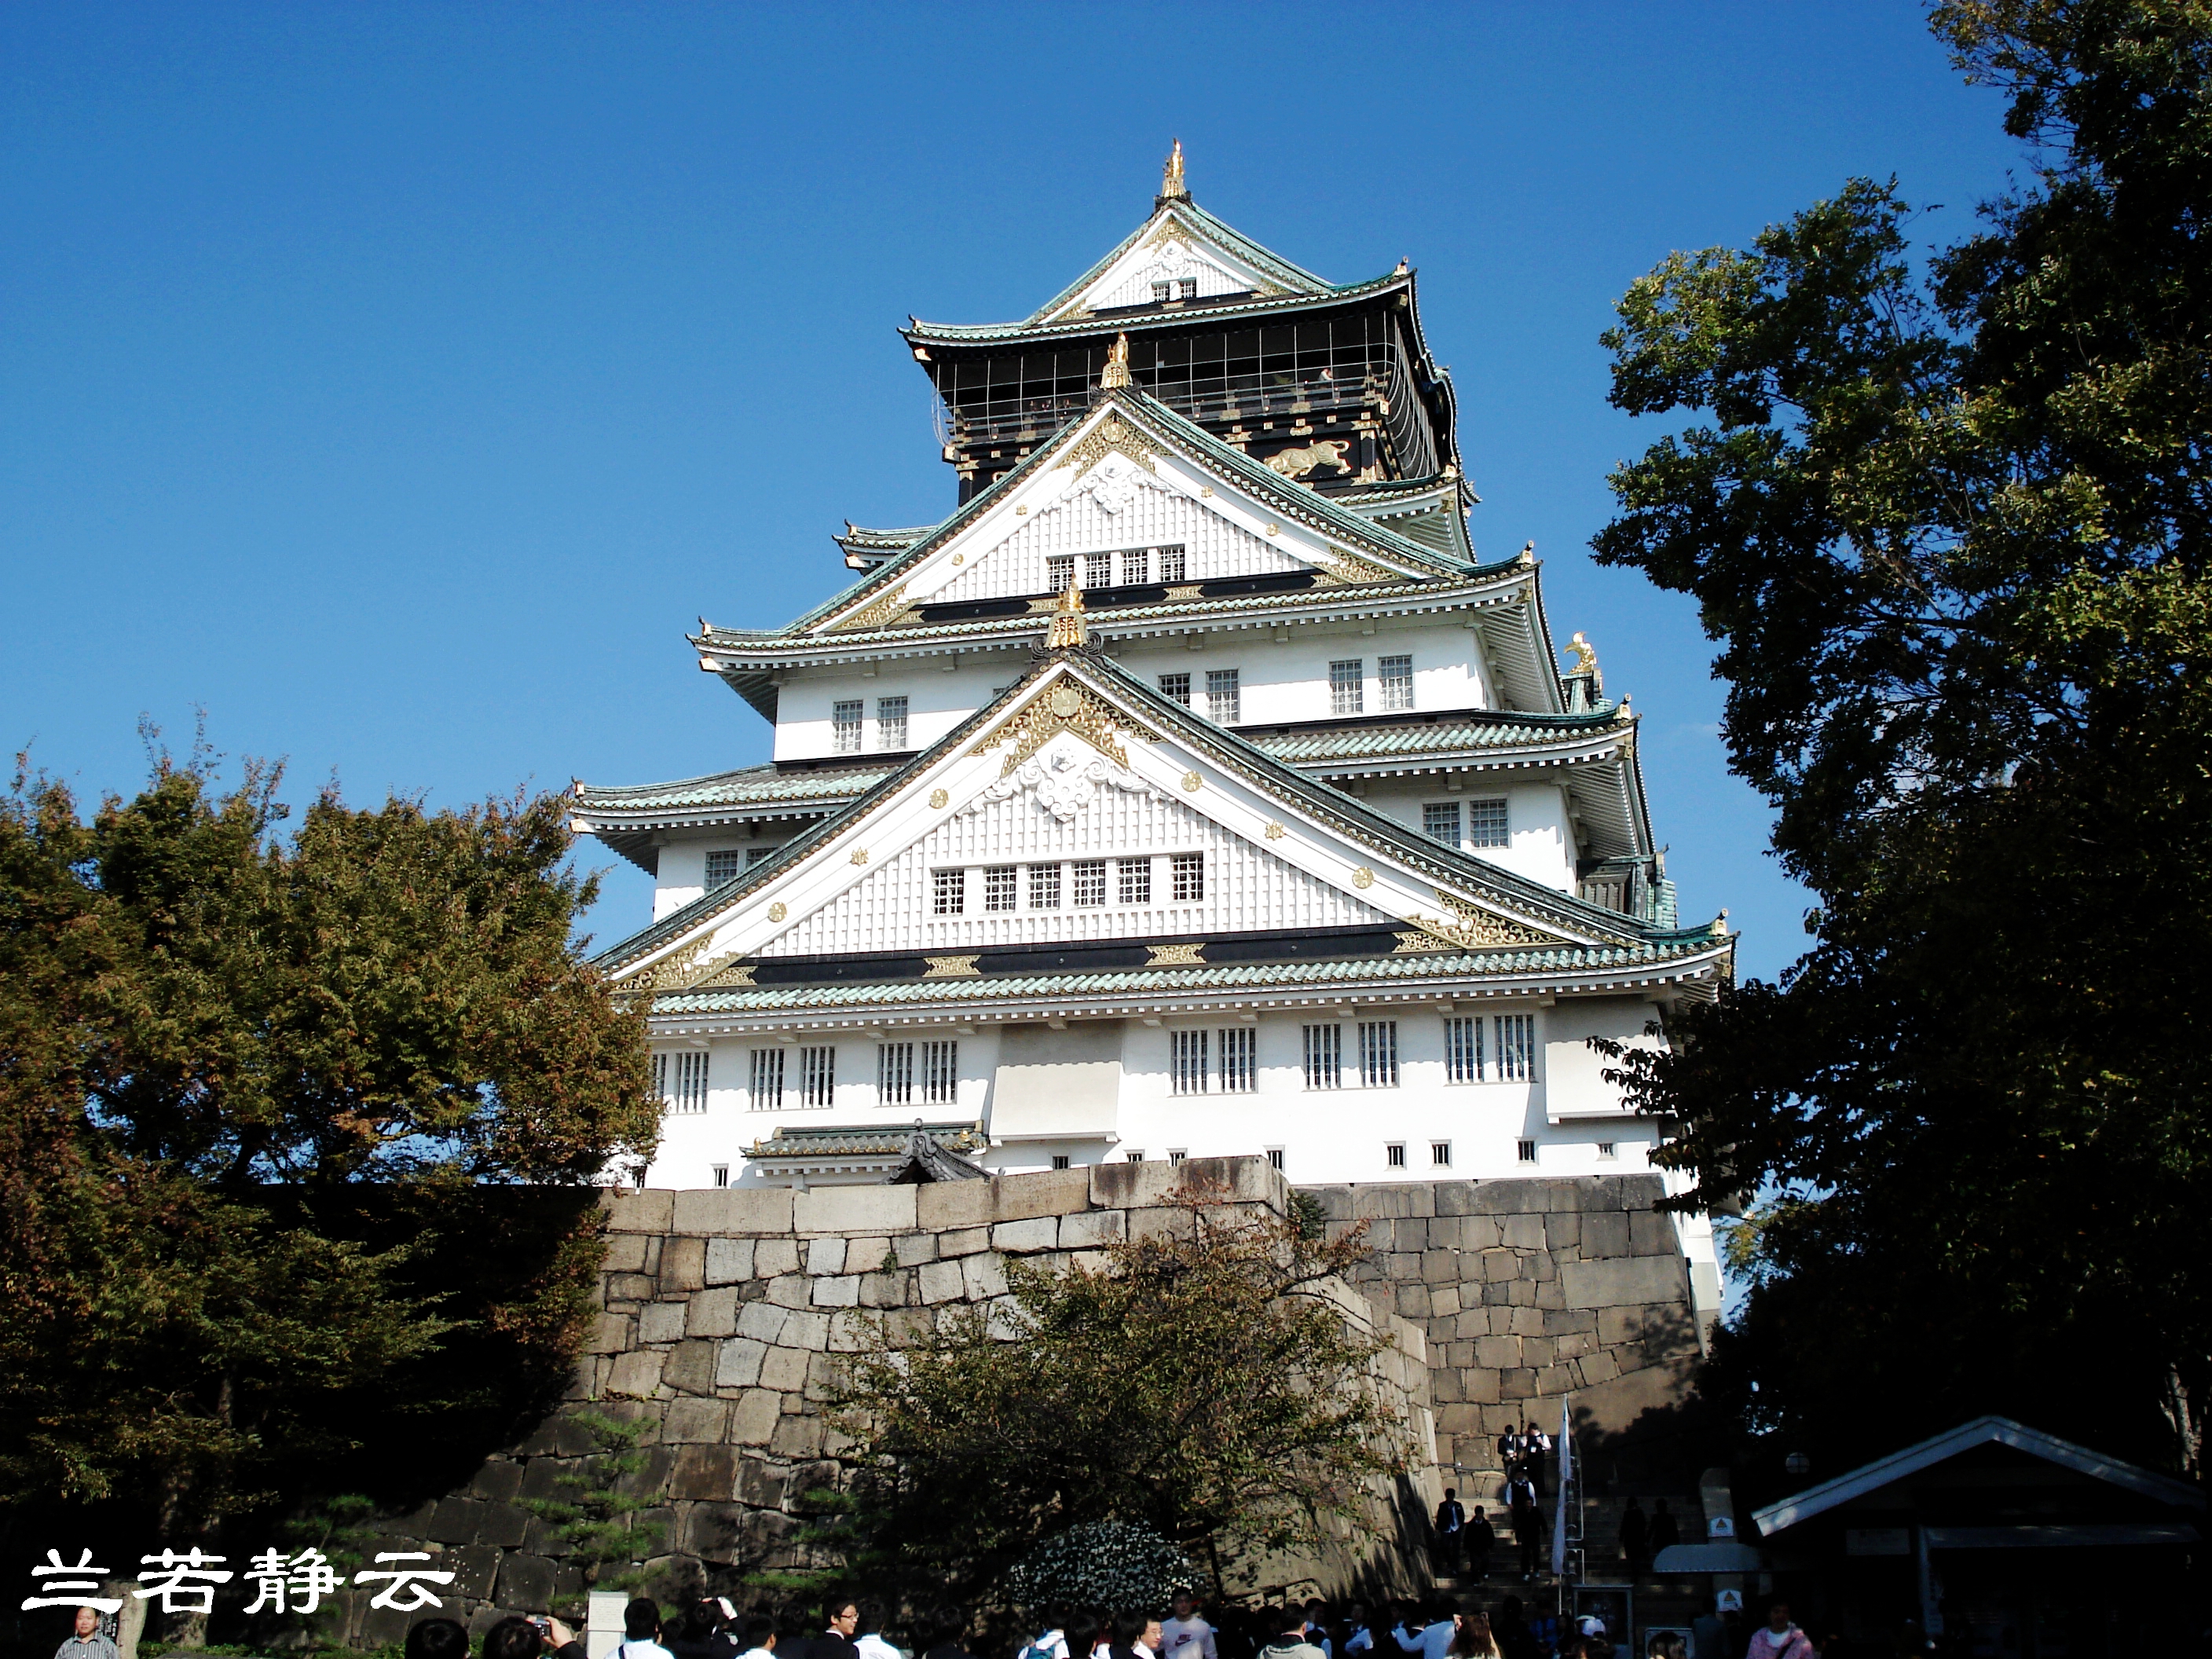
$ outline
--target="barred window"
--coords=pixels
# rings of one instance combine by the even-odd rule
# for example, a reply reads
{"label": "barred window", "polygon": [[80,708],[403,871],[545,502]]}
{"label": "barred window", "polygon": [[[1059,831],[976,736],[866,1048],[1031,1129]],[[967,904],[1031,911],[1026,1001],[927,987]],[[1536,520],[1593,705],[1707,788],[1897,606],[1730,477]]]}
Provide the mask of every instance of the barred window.
{"label": "barred window", "polygon": [[1054,592],[1063,592],[1074,583],[1074,556],[1071,554],[1048,556],[1046,562],[1048,585]]}
{"label": "barred window", "polygon": [[1206,677],[1207,715],[1214,723],[1224,725],[1237,723],[1241,718],[1240,670],[1233,669],[1207,671]]}
{"label": "barred window", "polygon": [[1607,1141],[1596,1143],[1596,1157],[1601,1160],[1614,1160],[1617,1157],[1617,1143]]}
{"label": "barred window", "polygon": [[1423,809],[1423,830],[1428,837],[1456,848],[1460,843],[1460,827],[1461,810],[1459,802],[1425,803]]}
{"label": "barred window", "polygon": [[1508,803],[1502,799],[1472,801],[1468,803],[1468,844],[1476,848],[1504,848],[1510,845]]}
{"label": "barred window", "polygon": [[1106,861],[1102,860],[1076,861],[1073,866],[1073,904],[1078,907],[1103,906],[1106,902]]}
{"label": "barred window", "polygon": [[1341,1027],[1333,1024],[1304,1025],[1304,1038],[1305,1087],[1310,1090],[1336,1090],[1341,1086]]}
{"label": "barred window", "polygon": [[1142,905],[1150,903],[1152,897],[1152,860],[1148,858],[1118,860],[1118,899],[1120,903]]}
{"label": "barred window", "polygon": [[878,1104],[885,1106],[910,1104],[914,1097],[915,1045],[911,1042],[878,1043],[877,1047]]}
{"label": "barred window", "polygon": [[1204,853],[1174,854],[1170,858],[1171,896],[1176,902],[1201,901],[1205,896]]}
{"label": "barred window", "polygon": [[695,1113],[707,1110],[709,1052],[702,1049],[687,1049],[655,1056],[656,1089],[668,1111],[678,1113]]}
{"label": "barred window", "polygon": [[1399,1085],[1400,1080],[1396,1021],[1360,1022],[1358,1031],[1362,1085],[1368,1088],[1392,1088]]}
{"label": "barred window", "polygon": [[1516,1142],[1517,1162],[1527,1164],[1534,1164],[1538,1162],[1537,1143],[1533,1139],[1523,1139]]}
{"label": "barred window", "polygon": [[1029,872],[1030,905],[1034,909],[1056,909],[1061,906],[1061,867],[1056,864],[1030,866]]}
{"label": "barred window", "polygon": [[726,1188],[728,1183],[728,1165],[725,1164],[720,1164],[710,1166],[711,1179],[713,1186],[719,1188]]}
{"label": "barred window", "polygon": [[1256,1031],[1247,1025],[1222,1030],[1219,1033],[1219,1079],[1221,1091],[1225,1093],[1254,1092],[1256,1089]]}
{"label": "barred window", "polygon": [[1266,1149],[1266,1154],[1272,1168],[1279,1172],[1285,1169],[1285,1153],[1284,1148],[1279,1146]]}
{"label": "barred window", "polygon": [[1140,1150],[1132,1150],[1125,1152],[1125,1162],[1132,1164],[1140,1164],[1146,1161],[1144,1152]]}
{"label": "barred window", "polygon": [[1332,715],[1360,714],[1364,710],[1364,659],[1331,661],[1329,671]]}
{"label": "barred window", "polygon": [[1186,561],[1184,546],[1180,544],[1158,548],[1158,581],[1164,584],[1182,583],[1185,580]]}
{"label": "barred window", "polygon": [[1433,1167],[1449,1167],[1452,1163],[1452,1151],[1451,1143],[1448,1141],[1433,1141],[1431,1145],[1431,1164]]}
{"label": "barred window", "polygon": [[858,753],[861,749],[863,703],[856,699],[833,702],[833,719],[834,751],[840,754]]}
{"label": "barred window", "polygon": [[908,714],[909,699],[904,696],[880,697],[878,701],[878,747],[883,751],[901,751],[908,746]]}
{"label": "barred window", "polygon": [[1164,673],[1158,677],[1158,686],[1163,695],[1187,708],[1190,706],[1192,695],[1192,676],[1187,672]]}
{"label": "barred window", "polygon": [[957,1041],[928,1042],[922,1044],[922,1092],[926,1104],[954,1104],[957,1101],[958,1063]]}
{"label": "barred window", "polygon": [[933,872],[933,913],[939,915],[955,915],[965,914],[966,872],[964,869],[940,869]]}
{"label": "barred window", "polygon": [[984,869],[984,908],[986,911],[1012,911],[1017,908],[1018,891],[1018,872],[1016,866],[994,866]]}
{"label": "barred window", "polygon": [[1170,1149],[1167,1154],[1168,1162],[1172,1165],[1179,1165],[1184,1162],[1188,1156],[1188,1149]]}
{"label": "barred window", "polygon": [[1150,549],[1133,549],[1121,553],[1123,584],[1128,586],[1143,586],[1150,582]]}
{"label": "barred window", "polygon": [[1478,1018],[1449,1018],[1444,1021],[1448,1082],[1455,1084],[1469,1084],[1482,1081],[1484,1067],[1484,1021]]}
{"label": "barred window", "polygon": [[1164,304],[1170,300],[1172,294],[1172,284],[1170,281],[1154,281],[1151,285],[1153,303]]}
{"label": "barred window", "polygon": [[779,1110],[782,1104],[784,1071],[784,1051],[780,1048],[753,1049],[750,1054],[750,1104],[753,1110]]}
{"label": "barred window", "polygon": [[744,868],[749,871],[775,856],[782,849],[777,847],[757,847],[745,849]]}
{"label": "barred window", "polygon": [[1406,1166],[1406,1146],[1402,1143],[1386,1143],[1386,1166],[1399,1170]]}
{"label": "barred window", "polygon": [[826,1109],[834,1105],[836,1048],[830,1045],[800,1048],[800,1105],[805,1108]]}
{"label": "barred window", "polygon": [[706,856],[705,882],[708,888],[715,887],[737,877],[747,865],[744,848],[709,852]]}
{"label": "barred window", "polygon": [[1534,1080],[1534,1017],[1528,1013],[1496,1016],[1496,1060],[1498,1081],[1524,1082]]}
{"label": "barred window", "polygon": [[1414,706],[1414,684],[1412,657],[1408,654],[1383,656],[1377,659],[1378,704],[1383,712],[1411,711]]}
{"label": "barred window", "polygon": [[1083,555],[1084,565],[1083,587],[1087,590],[1109,587],[1112,584],[1112,553],[1102,551]]}
{"label": "barred window", "polygon": [[1171,1054],[1171,1090],[1175,1095],[1194,1095],[1207,1092],[1209,1082],[1209,1032],[1202,1030],[1176,1030],[1170,1033]]}

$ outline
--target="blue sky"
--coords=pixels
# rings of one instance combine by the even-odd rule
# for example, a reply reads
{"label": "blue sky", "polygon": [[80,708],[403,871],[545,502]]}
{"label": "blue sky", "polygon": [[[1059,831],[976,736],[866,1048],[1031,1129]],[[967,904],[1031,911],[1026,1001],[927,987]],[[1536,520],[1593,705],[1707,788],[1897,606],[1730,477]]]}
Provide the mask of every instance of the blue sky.
{"label": "blue sky", "polygon": [[[1602,331],[1617,294],[1672,248],[1739,243],[1856,173],[1897,174],[1931,242],[1957,236],[2022,158],[2000,131],[1996,95],[1963,86],[1913,5],[36,5],[0,8],[0,559],[6,569],[0,737],[93,796],[143,778],[142,713],[183,742],[200,707],[218,750],[287,758],[295,798],[333,775],[362,803],[394,789],[451,803],[513,788],[684,776],[765,759],[767,729],[684,646],[694,619],[774,626],[843,585],[833,530],[932,521],[951,508],[954,478],[934,453],[928,385],[892,331],[908,316],[982,322],[1027,313],[1144,217],[1170,138],[1184,140],[1194,196],[1246,234],[1336,281],[1417,265],[1429,341],[1456,376],[1481,551],[1538,545],[1553,627],[1596,642],[1610,690],[1634,694],[1656,817],[1689,918],[1729,908],[1747,972],[1771,975],[1801,949],[1803,898],[1765,856],[1765,807],[1724,769],[1710,652],[1686,602],[1591,562],[1585,544],[1609,512],[1604,473],[1650,436],[1607,408]],[[612,868],[593,927],[610,941],[646,918],[647,879],[586,842],[579,857]]]}

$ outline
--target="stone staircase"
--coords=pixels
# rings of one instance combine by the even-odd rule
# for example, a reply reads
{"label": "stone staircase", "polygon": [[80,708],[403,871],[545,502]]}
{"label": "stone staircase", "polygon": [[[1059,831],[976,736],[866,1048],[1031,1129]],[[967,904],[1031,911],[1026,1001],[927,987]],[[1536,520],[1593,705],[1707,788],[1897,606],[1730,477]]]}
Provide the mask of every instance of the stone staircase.
{"label": "stone staircase", "polygon": [[[1610,1632],[1622,1659],[1641,1659],[1641,1631],[1657,1626],[1688,1627],[1711,1584],[1705,1576],[1662,1577],[1645,1571],[1633,1576],[1619,1549],[1620,1523],[1632,1495],[1650,1516],[1656,1501],[1664,1499],[1687,1542],[1702,1536],[1705,1523],[1697,1493],[1635,1492],[1584,1498],[1583,1533],[1583,1584],[1632,1588],[1637,1632]],[[1498,1538],[1486,1578],[1466,1573],[1437,1578],[1438,1590],[1456,1596],[1465,1608],[1491,1610],[1507,1595],[1518,1595],[1533,1610],[1552,1608],[1556,1588],[1549,1571],[1553,1504],[1542,1504],[1545,1527],[1539,1542],[1540,1569],[1534,1583],[1522,1582],[1510,1512],[1491,1498],[1501,1482],[1478,1479],[1472,1501],[1462,1495],[1471,1512],[1475,1502],[1482,1503]]]}

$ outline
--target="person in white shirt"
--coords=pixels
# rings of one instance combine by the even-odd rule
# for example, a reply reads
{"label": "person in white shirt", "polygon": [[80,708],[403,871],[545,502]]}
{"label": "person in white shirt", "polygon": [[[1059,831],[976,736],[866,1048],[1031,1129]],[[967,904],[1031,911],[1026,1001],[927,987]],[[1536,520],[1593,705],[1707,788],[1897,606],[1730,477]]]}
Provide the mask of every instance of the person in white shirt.
{"label": "person in white shirt", "polygon": [[1200,1614],[1199,1601],[1194,1592],[1184,1590],[1177,1592],[1173,1599],[1172,1617],[1159,1625],[1160,1659],[1218,1659],[1215,1630]]}
{"label": "person in white shirt", "polygon": [[649,1598],[637,1597],[627,1603],[624,1614],[625,1638],[612,1650],[616,1659],[672,1659],[672,1656],[660,1644],[661,1622],[659,1605]]}
{"label": "person in white shirt", "polygon": [[741,1631],[743,1651],[738,1659],[771,1659],[777,1640],[776,1622],[773,1616],[763,1613],[755,1613],[744,1619]]}
{"label": "person in white shirt", "polygon": [[1064,1628],[1066,1615],[1065,1608],[1056,1605],[1045,1610],[1043,1615],[1047,1627],[1022,1650],[1018,1659],[1068,1659],[1069,1651]]}
{"label": "person in white shirt", "polygon": [[862,1659],[908,1659],[902,1650],[886,1640],[881,1633],[884,1618],[884,1609],[880,1602],[872,1600],[860,1603],[858,1632],[854,1638],[854,1645]]}
{"label": "person in white shirt", "polygon": [[1443,1597],[1436,1601],[1428,1623],[1419,1632],[1418,1651],[1423,1659],[1446,1659],[1458,1629],[1458,1604],[1453,1598]]}

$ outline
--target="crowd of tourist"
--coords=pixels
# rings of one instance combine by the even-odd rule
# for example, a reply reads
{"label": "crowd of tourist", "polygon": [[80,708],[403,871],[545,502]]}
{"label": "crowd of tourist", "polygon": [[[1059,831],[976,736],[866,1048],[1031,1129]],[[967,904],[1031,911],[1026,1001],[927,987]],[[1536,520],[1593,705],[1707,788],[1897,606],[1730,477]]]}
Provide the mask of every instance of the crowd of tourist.
{"label": "crowd of tourist", "polygon": [[[724,1597],[696,1601],[672,1620],[649,1598],[635,1599],[626,1607],[624,1637],[604,1659],[1615,1659],[1617,1642],[1597,1619],[1563,1620],[1526,1607],[1518,1595],[1506,1595],[1487,1611],[1464,1606],[1449,1595],[1371,1606],[1358,1601],[1291,1601],[1260,1607],[1207,1608],[1187,1592],[1159,1612],[1059,1607],[1037,1610],[1025,1628],[979,1630],[966,1608],[940,1607],[890,1626],[886,1607],[878,1602],[836,1596],[818,1610],[793,1606],[742,1612]],[[475,1659],[586,1659],[585,1646],[561,1620],[514,1617],[491,1626]],[[468,1632],[453,1620],[418,1621],[406,1638],[405,1659],[472,1659]],[[1622,1659],[1742,1659],[1739,1654],[1692,1654],[1675,1648]],[[1813,1659],[1805,1654],[1776,1653],[1755,1659]]]}

